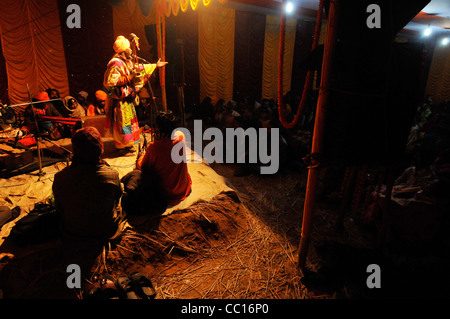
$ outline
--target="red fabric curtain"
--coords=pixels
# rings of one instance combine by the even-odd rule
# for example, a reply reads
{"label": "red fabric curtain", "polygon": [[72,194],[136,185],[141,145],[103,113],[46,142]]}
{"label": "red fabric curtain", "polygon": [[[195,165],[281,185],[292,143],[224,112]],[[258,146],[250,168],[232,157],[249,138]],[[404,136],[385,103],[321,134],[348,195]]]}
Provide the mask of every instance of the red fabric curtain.
{"label": "red fabric curtain", "polygon": [[79,0],[74,3],[79,4],[81,11],[81,28],[75,28],[71,29],[67,27],[66,20],[70,13],[66,13],[67,6],[74,2],[71,0],[58,0],[58,5],[59,9],[67,69],[70,91],[70,95],[75,96],[78,91],[85,91],[89,94],[91,102],[96,90],[102,89],[103,85],[103,78],[107,63],[114,53],[112,48],[114,41],[112,8],[107,0]]}
{"label": "red fabric curtain", "polygon": [[240,97],[245,97],[250,99],[259,101],[261,100],[263,61],[266,17],[264,15],[250,12],[236,11],[235,18],[235,50],[234,73],[234,95],[233,99],[238,99]]}
{"label": "red fabric curtain", "polygon": [[69,92],[68,85],[65,60],[62,41],[61,28],[59,21],[57,3],[53,0],[2,0],[0,14],[0,23],[2,46],[2,51],[5,58],[8,77],[8,93],[12,104],[29,100],[27,85],[28,84],[32,96],[38,92],[53,87],[66,94]]}
{"label": "red fabric curtain", "polygon": [[0,99],[3,104],[9,104],[8,87],[8,80],[6,68],[6,62],[3,54],[1,38],[0,41]]}

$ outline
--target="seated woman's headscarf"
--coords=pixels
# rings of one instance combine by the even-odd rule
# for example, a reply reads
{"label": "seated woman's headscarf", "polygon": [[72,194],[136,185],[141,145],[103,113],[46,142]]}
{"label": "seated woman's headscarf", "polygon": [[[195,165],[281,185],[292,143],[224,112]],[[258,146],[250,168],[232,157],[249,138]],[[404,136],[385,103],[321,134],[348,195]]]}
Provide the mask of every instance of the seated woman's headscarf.
{"label": "seated woman's headscarf", "polygon": [[100,157],[104,151],[104,147],[101,135],[99,131],[94,127],[86,127],[76,131],[72,138],[73,158],[72,163],[77,164],[90,164],[95,165],[99,163]]}
{"label": "seated woman's headscarf", "polygon": [[86,112],[84,108],[82,107],[74,97],[70,96],[66,96],[64,99],[64,105],[69,117],[74,118],[81,118],[82,116],[86,116]]}

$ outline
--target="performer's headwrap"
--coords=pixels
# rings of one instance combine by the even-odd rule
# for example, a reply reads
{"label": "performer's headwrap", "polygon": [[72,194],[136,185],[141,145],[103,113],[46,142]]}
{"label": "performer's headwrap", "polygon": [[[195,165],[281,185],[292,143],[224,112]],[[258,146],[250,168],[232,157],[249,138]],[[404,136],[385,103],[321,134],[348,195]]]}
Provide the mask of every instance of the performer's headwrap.
{"label": "performer's headwrap", "polygon": [[115,41],[113,47],[113,48],[116,53],[120,53],[126,50],[126,49],[130,47],[130,43],[128,39],[123,36],[118,36]]}

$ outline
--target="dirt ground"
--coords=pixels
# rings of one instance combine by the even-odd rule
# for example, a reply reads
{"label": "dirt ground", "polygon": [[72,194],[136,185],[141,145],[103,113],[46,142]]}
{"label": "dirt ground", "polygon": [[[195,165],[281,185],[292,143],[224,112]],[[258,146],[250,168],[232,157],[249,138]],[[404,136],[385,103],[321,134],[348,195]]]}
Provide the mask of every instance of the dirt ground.
{"label": "dirt ground", "polygon": [[[22,252],[10,260],[5,255],[1,264],[0,282],[7,298],[87,298],[86,292],[82,289],[67,289],[65,280],[68,275],[65,268],[68,264],[75,263],[90,271],[84,274],[84,285],[93,281],[95,277],[109,275],[115,278],[138,271],[151,278],[157,293],[157,298],[166,299],[204,298],[211,299],[233,298],[242,299],[274,299],[333,298],[342,293],[332,287],[309,289],[302,281],[305,275],[296,268],[296,257],[300,235],[306,176],[306,170],[286,170],[272,176],[251,175],[243,177],[235,177],[233,165],[217,164],[212,168],[219,174],[227,178],[229,185],[237,191],[219,194],[212,202],[198,202],[187,209],[165,216],[128,217],[131,228],[126,231],[120,242],[99,250],[86,250],[86,247],[95,247],[84,243],[68,247],[59,241],[36,246],[32,249],[17,247],[10,250]],[[329,226],[333,218],[331,211],[321,207],[318,212],[314,229],[314,234]],[[315,256],[314,239],[308,261],[308,269],[318,269],[320,262]]]}
{"label": "dirt ground", "polygon": [[[130,226],[119,241],[104,248],[82,243],[68,247],[59,241],[40,245],[31,250],[15,247],[20,253],[14,258],[4,255],[0,263],[0,285],[6,298],[87,298],[87,293],[82,289],[67,289],[67,264],[75,263],[88,270],[83,273],[83,285],[93,281],[95,277],[108,275],[116,278],[137,271],[151,279],[159,299],[324,299],[341,298],[346,299],[388,297],[388,298],[449,295],[441,284],[437,289],[435,284],[445,271],[446,263],[441,263],[449,250],[435,254],[430,250],[412,247],[413,253],[391,251],[388,258],[376,248],[376,231],[358,223],[358,217],[349,213],[344,218],[344,231],[334,231],[340,200],[333,195],[319,196],[306,268],[301,272],[297,267],[297,254],[300,237],[307,172],[301,167],[282,170],[277,174],[264,176],[253,174],[243,177],[234,177],[235,165],[215,164],[212,169],[226,178],[230,187],[237,191],[221,193],[209,202],[199,202],[189,207],[166,216],[129,217]],[[383,289],[368,289],[366,283],[368,275],[366,269],[369,264],[379,264],[383,270]],[[331,186],[322,184],[321,189]]]}

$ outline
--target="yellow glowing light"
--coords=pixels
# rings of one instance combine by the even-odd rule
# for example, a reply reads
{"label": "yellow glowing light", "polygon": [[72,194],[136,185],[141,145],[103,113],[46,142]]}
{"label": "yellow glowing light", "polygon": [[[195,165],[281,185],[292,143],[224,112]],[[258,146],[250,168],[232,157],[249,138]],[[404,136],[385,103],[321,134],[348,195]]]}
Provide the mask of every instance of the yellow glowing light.
{"label": "yellow glowing light", "polygon": [[182,12],[186,12],[188,9],[189,4],[190,0],[180,0],[180,8]]}
{"label": "yellow glowing light", "polygon": [[[165,14],[168,18],[171,13],[176,17],[180,9],[184,13],[188,11],[189,5],[194,12],[198,7],[200,0],[159,0],[161,14]],[[202,2],[205,7],[211,4],[212,0],[202,0]],[[222,4],[227,3],[227,0],[217,0]]]}
{"label": "yellow glowing light", "polygon": [[194,12],[196,10],[198,6],[199,0],[190,0],[191,7]]}

